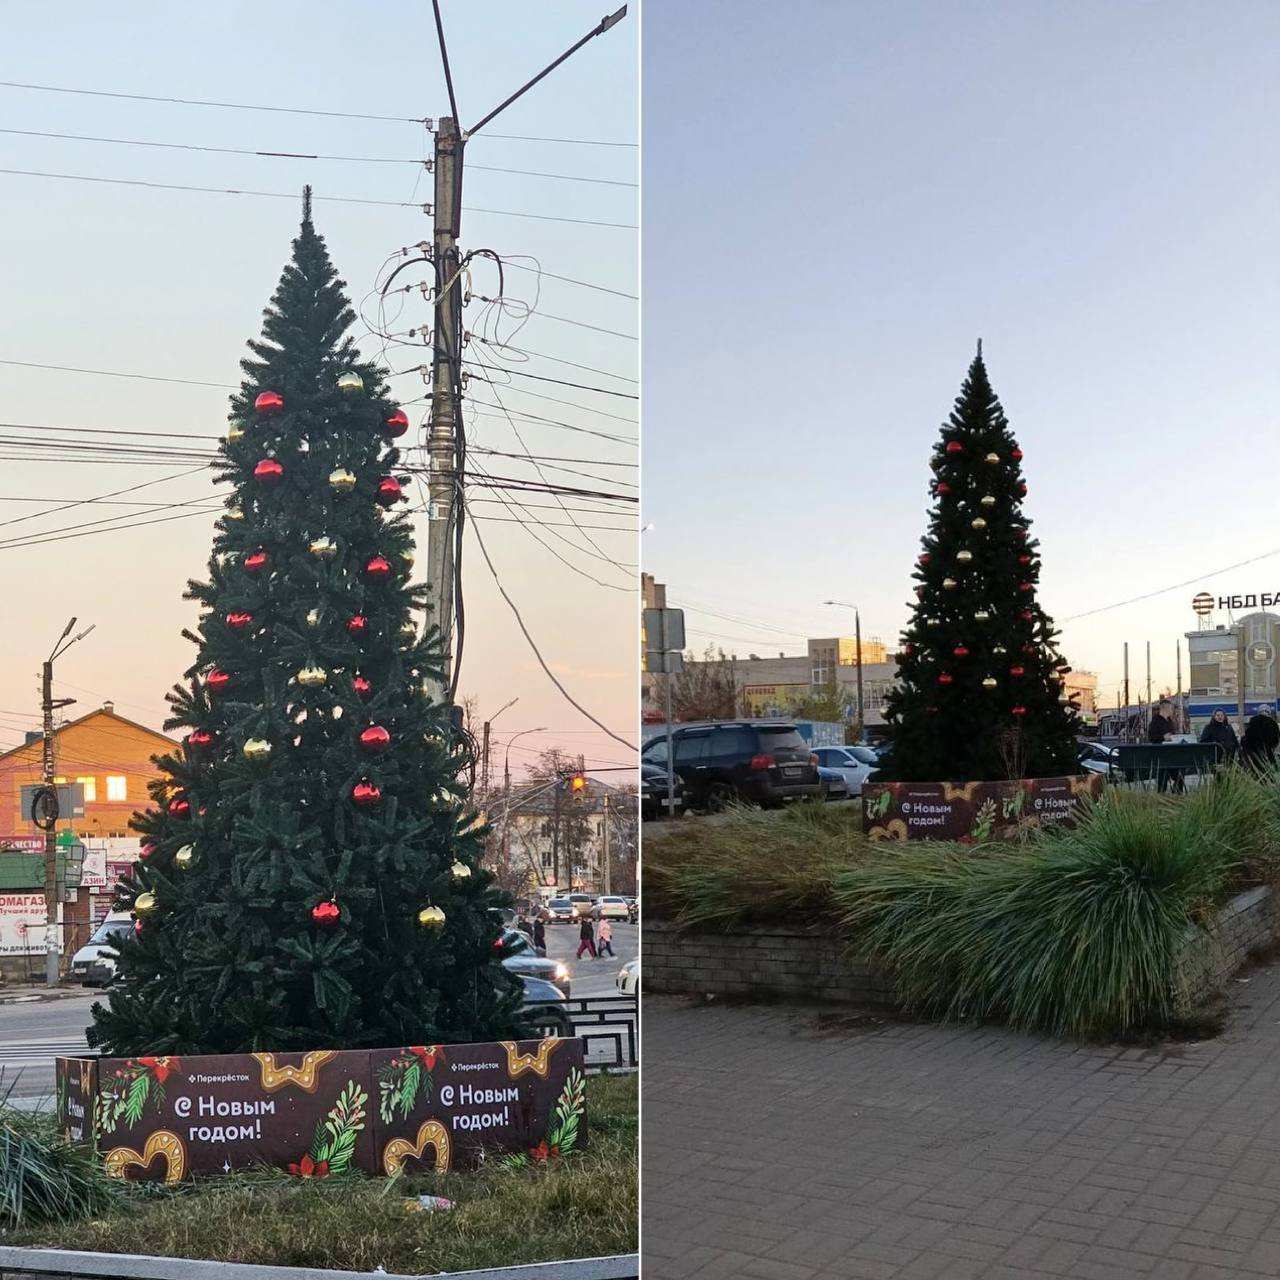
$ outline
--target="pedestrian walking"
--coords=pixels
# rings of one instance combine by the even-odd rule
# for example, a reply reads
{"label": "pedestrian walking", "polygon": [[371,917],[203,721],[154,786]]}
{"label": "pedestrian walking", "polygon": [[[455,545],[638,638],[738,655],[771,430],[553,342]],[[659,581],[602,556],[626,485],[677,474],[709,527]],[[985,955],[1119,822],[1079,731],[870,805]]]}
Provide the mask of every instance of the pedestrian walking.
{"label": "pedestrian walking", "polygon": [[612,923],[607,919],[602,919],[597,930],[597,955],[602,958],[606,950],[610,956],[616,958],[611,944],[612,932]]}
{"label": "pedestrian walking", "polygon": [[581,959],[585,950],[593,958],[597,958],[594,928],[593,923],[589,916],[583,916],[580,927],[580,941],[576,955],[576,959]]}
{"label": "pedestrian walking", "polygon": [[540,914],[534,920],[532,928],[532,937],[536,948],[544,952],[546,947],[546,935],[545,924]]}
{"label": "pedestrian walking", "polygon": [[1201,743],[1213,743],[1217,748],[1217,763],[1228,764],[1234,760],[1239,750],[1239,741],[1235,731],[1228,719],[1225,711],[1220,708],[1213,712],[1211,719],[1205,726],[1199,738]]}
{"label": "pedestrian walking", "polygon": [[[1168,699],[1162,699],[1151,717],[1147,734],[1148,742],[1154,745],[1163,745],[1167,739],[1177,731],[1173,715],[1173,705]],[[1164,792],[1171,787],[1176,793],[1186,790],[1181,770],[1166,767],[1157,761],[1154,767],[1157,780],[1157,791]]]}
{"label": "pedestrian walking", "polygon": [[1280,744],[1280,727],[1277,723],[1273,711],[1269,708],[1253,716],[1246,725],[1241,745],[1242,758],[1246,764],[1258,771],[1270,768],[1275,764],[1277,748]]}

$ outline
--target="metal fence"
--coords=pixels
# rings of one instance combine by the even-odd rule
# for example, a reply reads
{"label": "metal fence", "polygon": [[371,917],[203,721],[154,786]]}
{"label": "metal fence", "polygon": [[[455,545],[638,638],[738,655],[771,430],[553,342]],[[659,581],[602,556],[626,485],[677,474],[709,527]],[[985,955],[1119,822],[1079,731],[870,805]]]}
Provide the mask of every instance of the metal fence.
{"label": "metal fence", "polygon": [[564,1010],[573,1022],[575,1031],[584,1043],[584,1056],[588,1072],[636,1070],[639,1064],[639,1024],[638,999],[635,995],[572,998],[565,1002]]}

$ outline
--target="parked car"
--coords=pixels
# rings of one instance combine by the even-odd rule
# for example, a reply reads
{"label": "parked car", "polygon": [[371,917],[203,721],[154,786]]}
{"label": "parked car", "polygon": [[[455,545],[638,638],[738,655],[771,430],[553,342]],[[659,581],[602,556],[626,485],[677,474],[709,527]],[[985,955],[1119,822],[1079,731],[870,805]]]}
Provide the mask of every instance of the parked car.
{"label": "parked car", "polygon": [[1081,743],[1078,759],[1081,766],[1086,772],[1108,775],[1118,762],[1116,748],[1100,743],[1094,742]]}
{"label": "parked car", "polygon": [[[717,811],[735,799],[772,808],[792,799],[819,798],[823,793],[815,758],[793,723],[769,721],[731,721],[679,726],[671,735],[675,770],[684,784],[688,807]],[[642,760],[666,770],[667,740],[665,735],[651,740],[643,750]]]}
{"label": "parked car", "polygon": [[620,994],[640,996],[640,959],[637,957],[621,966],[615,978],[615,984]]}
{"label": "parked car", "polygon": [[575,913],[574,919],[579,920],[591,914],[594,903],[592,895],[581,893],[570,893],[569,898]]}
{"label": "parked car", "polygon": [[569,968],[563,963],[540,955],[531,938],[517,930],[506,929],[501,936],[501,941],[510,953],[502,961],[504,967],[522,977],[539,978],[554,985],[562,991],[567,998],[571,992],[571,978]]}
{"label": "parked car", "polygon": [[675,817],[684,811],[685,803],[685,790],[683,781],[677,773],[673,777],[672,795],[668,796],[668,780],[665,766],[641,761],[641,817],[646,821],[666,816]]}
{"label": "parked car", "polygon": [[824,801],[848,800],[850,794],[844,776],[839,770],[825,767],[820,765],[818,771]]}
{"label": "parked car", "polygon": [[548,923],[574,923],[577,917],[572,901],[567,897],[558,897],[549,899],[546,905],[546,919]]}
{"label": "parked car", "polygon": [[818,758],[820,767],[838,771],[843,777],[849,794],[853,796],[860,795],[863,784],[879,764],[879,758],[871,748],[853,744],[853,746],[816,747],[813,752]]}
{"label": "parked car", "polygon": [[609,895],[598,898],[592,908],[592,916],[594,920],[611,919],[628,921],[630,917],[630,912],[626,899],[620,896]]}
{"label": "parked car", "polygon": [[567,997],[559,987],[545,980],[521,974],[520,979],[524,988],[523,1008],[530,1015],[534,1027],[543,1038],[556,1037],[573,1038],[576,1033],[573,1023],[564,1007]]}
{"label": "parked car", "polygon": [[116,966],[115,944],[133,929],[133,918],[129,912],[113,912],[106,917],[91,936],[87,944],[75,952],[72,958],[70,975],[72,980],[88,986],[108,986],[114,978]]}

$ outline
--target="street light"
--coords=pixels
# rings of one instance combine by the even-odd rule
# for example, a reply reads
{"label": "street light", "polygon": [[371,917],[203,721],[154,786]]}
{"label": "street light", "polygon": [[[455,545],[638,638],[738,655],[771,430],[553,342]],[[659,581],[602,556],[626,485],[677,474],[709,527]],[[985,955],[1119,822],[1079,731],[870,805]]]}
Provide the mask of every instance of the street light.
{"label": "street light", "polygon": [[490,735],[491,725],[501,713],[515,704],[519,700],[518,696],[511,699],[484,721],[482,733],[482,774],[481,791],[487,797],[489,787]]}
{"label": "street light", "polygon": [[824,605],[852,609],[855,614],[855,641],[857,672],[857,704],[858,740],[862,740],[864,731],[863,661],[860,626],[860,614],[858,606],[849,602],[831,599],[824,601]]}
{"label": "street light", "polygon": [[508,852],[509,825],[511,805],[510,800],[510,780],[509,759],[511,747],[520,737],[546,731],[546,727],[538,727],[517,732],[507,741],[504,759],[504,797],[503,818],[501,832],[501,847],[504,865],[508,859]]}

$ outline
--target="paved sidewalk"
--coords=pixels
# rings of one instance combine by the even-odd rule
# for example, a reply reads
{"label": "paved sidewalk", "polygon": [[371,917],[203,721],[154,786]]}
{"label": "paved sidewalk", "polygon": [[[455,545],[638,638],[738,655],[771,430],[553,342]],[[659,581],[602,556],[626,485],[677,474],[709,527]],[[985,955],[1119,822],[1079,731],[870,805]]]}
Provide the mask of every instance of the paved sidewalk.
{"label": "paved sidewalk", "polygon": [[1221,1039],[1152,1049],[1070,1046],[1005,1032],[898,1023],[861,1024],[845,1011],[774,1006],[739,1007],[646,996],[643,1101],[643,1259],[645,1280],[853,1280],[1007,1280],[1070,1276],[1075,1280],[1209,1280],[1280,1275],[1280,967],[1269,967],[1234,985],[1236,1006]]}

